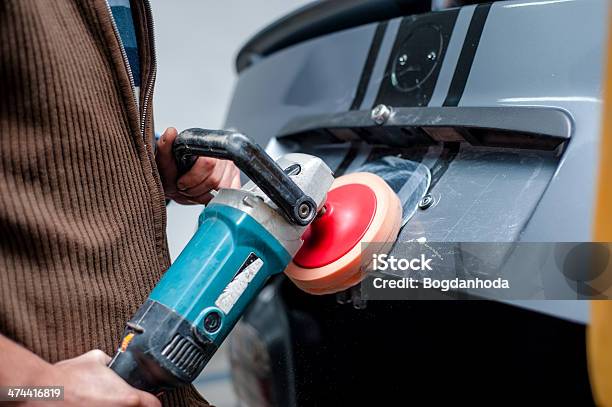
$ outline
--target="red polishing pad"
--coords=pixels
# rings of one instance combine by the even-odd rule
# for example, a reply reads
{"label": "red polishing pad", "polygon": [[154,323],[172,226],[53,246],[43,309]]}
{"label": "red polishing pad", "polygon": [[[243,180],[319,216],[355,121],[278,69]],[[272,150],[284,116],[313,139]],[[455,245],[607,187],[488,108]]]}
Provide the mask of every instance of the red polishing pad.
{"label": "red polishing pad", "polygon": [[323,213],[310,225],[303,236],[304,243],[294,259],[295,264],[304,268],[315,268],[324,266],[337,260],[348,252],[359,243],[370,225],[375,214],[377,203],[376,197],[372,189],[364,185],[358,184],[348,184],[332,190],[328,193],[326,202],[323,209]]}
{"label": "red polishing pad", "polygon": [[370,173],[354,173],[336,178],[327,196],[327,200],[322,214],[312,223],[303,236],[304,242],[302,247],[285,271],[291,280],[304,291],[314,294],[325,294],[341,291],[359,283],[363,278],[362,249],[369,243],[390,243],[384,247],[390,248],[398,235],[402,214],[401,205],[398,197],[382,178]]}

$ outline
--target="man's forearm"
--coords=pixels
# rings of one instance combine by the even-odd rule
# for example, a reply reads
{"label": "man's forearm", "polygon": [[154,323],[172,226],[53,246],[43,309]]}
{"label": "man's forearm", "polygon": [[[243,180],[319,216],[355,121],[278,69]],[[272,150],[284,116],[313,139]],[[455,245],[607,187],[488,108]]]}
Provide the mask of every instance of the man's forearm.
{"label": "man's forearm", "polygon": [[12,386],[37,385],[37,377],[39,377],[51,368],[51,365],[32,352],[0,334],[0,359],[2,362],[0,366],[0,386]]}

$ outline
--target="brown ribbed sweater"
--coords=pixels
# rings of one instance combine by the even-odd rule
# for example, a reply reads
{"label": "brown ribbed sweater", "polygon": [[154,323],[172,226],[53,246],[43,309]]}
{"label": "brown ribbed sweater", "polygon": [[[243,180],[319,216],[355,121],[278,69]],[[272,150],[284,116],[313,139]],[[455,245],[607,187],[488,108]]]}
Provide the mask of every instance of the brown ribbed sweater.
{"label": "brown ribbed sweater", "polygon": [[[76,356],[97,347],[113,354],[125,324],[170,264],[165,234],[166,219],[164,197],[151,146],[153,127],[150,108],[143,135],[126,68],[105,1],[49,0],[1,0],[0,5],[0,219],[0,332],[51,362]],[[143,4],[133,1],[142,68],[142,96],[153,81],[150,40],[147,34],[148,21]],[[191,386],[164,396],[164,405],[207,405]]]}

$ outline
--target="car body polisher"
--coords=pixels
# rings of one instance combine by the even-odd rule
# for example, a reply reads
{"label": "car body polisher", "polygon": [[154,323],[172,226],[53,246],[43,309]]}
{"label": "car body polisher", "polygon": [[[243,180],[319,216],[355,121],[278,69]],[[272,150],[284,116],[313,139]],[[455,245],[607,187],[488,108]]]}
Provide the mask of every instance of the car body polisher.
{"label": "car body polisher", "polygon": [[312,294],[330,294],[345,290],[361,282],[365,276],[365,271],[370,263],[364,256],[365,248],[371,243],[376,244],[377,253],[388,252],[398,235],[402,218],[402,207],[399,198],[383,179],[372,173],[361,172],[341,176],[335,179],[327,195],[327,199],[317,218],[310,224],[303,236],[304,243],[285,271],[286,275],[301,289]]}
{"label": "car body polisher", "polygon": [[190,383],[197,377],[270,277],[286,270],[291,279],[305,291],[318,294],[339,291],[361,281],[360,252],[362,242],[377,241],[393,241],[398,232],[401,216],[399,200],[383,180],[372,174],[360,173],[334,178],[330,169],[320,158],[304,154],[288,154],[275,161],[259,146],[245,135],[229,131],[198,129],[188,129],[179,134],[172,145],[179,172],[186,173],[200,155],[231,160],[252,180],[239,190],[221,189],[201,213],[198,230],[131,319],[127,322],[122,339],[109,367],[132,386],[156,394]]}

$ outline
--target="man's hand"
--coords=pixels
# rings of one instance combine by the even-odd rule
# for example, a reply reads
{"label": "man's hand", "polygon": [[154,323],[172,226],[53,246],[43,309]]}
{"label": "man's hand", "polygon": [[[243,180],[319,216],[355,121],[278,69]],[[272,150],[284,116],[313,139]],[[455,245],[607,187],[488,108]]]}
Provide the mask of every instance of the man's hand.
{"label": "man's hand", "polygon": [[[64,401],[57,404],[63,406],[85,406],[104,407],[108,406],[131,407],[161,407],[160,401],[153,395],[133,388],[107,366],[111,358],[100,350],[92,350],[78,357],[59,362],[47,369],[43,370],[42,375],[37,378],[36,385],[41,386],[56,386],[60,385],[64,387]],[[39,405],[34,401],[32,405]]]}
{"label": "man's hand", "polygon": [[[75,358],[66,360],[53,364],[47,362],[28,350],[0,334],[0,386],[17,386],[21,387],[32,386],[64,386],[64,401],[49,402],[50,405],[72,407],[82,406],[105,407],[161,407],[161,403],[155,396],[132,387],[108,367],[110,357],[100,350],[93,350]],[[41,401],[33,401],[20,404],[27,406],[41,406]]]}
{"label": "man's hand", "polygon": [[199,157],[190,171],[179,177],[177,171],[176,162],[172,153],[172,145],[178,133],[175,128],[169,127],[163,134],[157,142],[156,160],[166,197],[172,199],[181,204],[208,203],[212,197],[209,191],[221,188],[240,188],[240,181],[239,172],[235,165],[230,161],[206,157]]}

